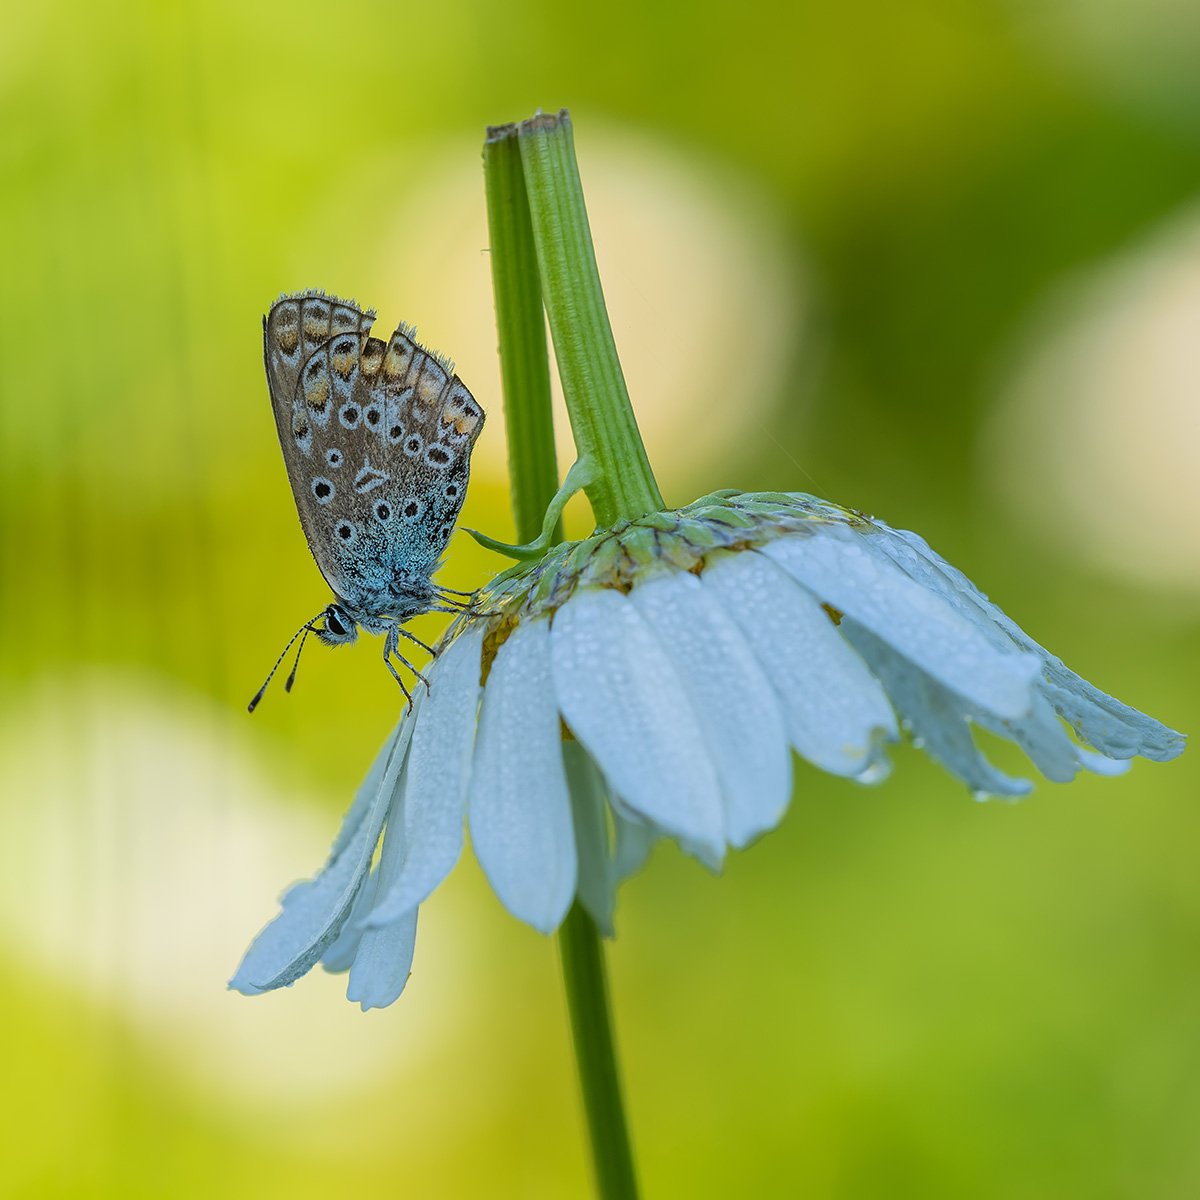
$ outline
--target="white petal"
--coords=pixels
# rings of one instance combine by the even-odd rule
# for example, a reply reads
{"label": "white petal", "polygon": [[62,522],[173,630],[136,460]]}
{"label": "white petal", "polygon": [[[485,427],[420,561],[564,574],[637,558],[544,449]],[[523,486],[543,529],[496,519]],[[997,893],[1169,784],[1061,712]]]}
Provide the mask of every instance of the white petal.
{"label": "white petal", "polygon": [[532,619],[521,622],[498,650],[484,689],[468,808],[470,830],[475,853],[499,898],[513,914],[546,934],[553,931],[562,920],[574,896],[576,880],[576,853],[571,807],[562,761],[561,732],[551,677],[548,620]]}
{"label": "white petal", "polygon": [[1002,717],[1021,717],[1029,711],[1031,686],[1041,667],[1036,656],[1016,651],[1000,652],[976,626],[948,604],[942,596],[917,583],[891,563],[868,551],[863,543],[874,535],[831,524],[808,535],[779,537],[762,549],[815,595],[877,634],[928,674],[975,705]]}
{"label": "white petal", "polygon": [[377,1007],[381,1008],[392,1004],[402,993],[409,977],[414,951],[418,909],[414,910],[381,928],[363,930],[361,942],[351,968],[346,997],[351,1001],[359,1003],[364,1011]]}
{"label": "white petal", "polygon": [[[248,995],[290,984],[313,967],[339,935],[359,891],[367,877],[374,852],[405,759],[412,730],[412,720],[403,719],[393,737],[386,768],[353,831],[325,867],[313,880],[293,887],[285,898],[283,911],[258,935],[246,954],[229,986]],[[373,767],[367,782],[379,777]]]}
{"label": "white petal", "polygon": [[613,853],[610,847],[608,789],[602,775],[584,748],[574,739],[562,743],[563,762],[571,800],[577,855],[577,893],[580,901],[592,916],[603,935],[613,937],[616,878]]}
{"label": "white petal", "polygon": [[647,860],[659,836],[653,828],[643,822],[633,820],[614,805],[612,810],[616,837],[614,861],[614,874],[618,883],[638,872]]}
{"label": "white petal", "polygon": [[1080,749],[1067,735],[1063,726],[1045,698],[1039,693],[1035,693],[1033,706],[1029,716],[1003,722],[986,714],[973,714],[980,725],[1001,736],[1009,738],[1019,745],[1046,778],[1056,782],[1068,782],[1075,778],[1081,764]]}
{"label": "white petal", "polygon": [[1082,766],[1091,772],[1106,777],[1113,777],[1121,775],[1127,772],[1130,766],[1130,760],[1118,760],[1110,758],[1104,755],[1081,748],[1077,748]]}
{"label": "white petal", "polygon": [[898,737],[893,709],[878,682],[843,637],[819,602],[769,559],[750,550],[715,558],[702,576],[703,584],[737,623],[782,700],[789,738],[800,754],[819,767],[840,775],[881,777],[886,765],[880,743]]}
{"label": "white petal", "polygon": [[791,764],[780,706],[770,683],[737,627],[695,576],[687,571],[657,577],[632,589],[630,599],[653,631],[678,675],[716,770],[724,801],[726,838],[737,848],[745,845],[757,835],[777,825],[787,807],[791,790]]}
{"label": "white petal", "polygon": [[[388,766],[399,730],[399,725],[388,736],[374,760],[356,794],[353,803],[344,818],[330,852],[330,859],[339,856],[354,835],[375,798]],[[410,714],[401,719],[406,721],[411,719]]]}
{"label": "white petal", "polygon": [[662,831],[699,846],[710,861],[719,861],[724,847],[724,816],[716,774],[691,708],[670,661],[632,603],[614,589],[582,587],[556,612],[551,632],[554,687],[564,719],[601,768],[614,792],[633,810]]}
{"label": "white petal", "polygon": [[991,765],[975,746],[966,717],[964,703],[960,697],[918,668],[884,641],[849,618],[843,618],[842,629],[884,685],[893,702],[910,725],[914,743],[970,786],[977,796],[990,795],[1018,796],[1026,794],[1033,788],[1029,780],[1010,778]]}
{"label": "white petal", "polygon": [[365,918],[378,897],[379,870],[375,866],[359,891],[337,938],[325,951],[320,961],[325,970],[331,973],[339,973],[350,969],[361,941]]}
{"label": "white petal", "polygon": [[[417,911],[415,907],[399,918],[381,927],[362,930],[350,970],[347,992],[347,999],[360,1003],[364,1011],[374,1007],[387,1007],[400,996],[408,979],[414,950]],[[385,894],[390,891],[403,864],[406,847],[405,831],[401,822],[389,819],[377,870],[379,894]],[[402,778],[400,791],[408,780]]]}
{"label": "white petal", "polygon": [[462,850],[464,818],[479,695],[480,659],[483,635],[482,625],[466,629],[439,657],[429,673],[430,691],[423,699],[415,726],[398,822],[403,832],[402,857],[395,877],[368,918],[368,923],[376,926],[401,917],[426,899],[453,867]]}
{"label": "white petal", "polygon": [[940,557],[917,535],[875,522],[876,532],[866,540],[869,546],[888,557],[922,585],[938,593],[982,628],[994,645],[1032,652],[1041,660],[1043,676],[1038,685],[1057,712],[1070,724],[1077,734],[1111,759],[1123,759],[1138,755],[1157,761],[1168,761],[1182,752],[1186,740],[1184,736],[1094,687],[1034,641],[963,574]]}

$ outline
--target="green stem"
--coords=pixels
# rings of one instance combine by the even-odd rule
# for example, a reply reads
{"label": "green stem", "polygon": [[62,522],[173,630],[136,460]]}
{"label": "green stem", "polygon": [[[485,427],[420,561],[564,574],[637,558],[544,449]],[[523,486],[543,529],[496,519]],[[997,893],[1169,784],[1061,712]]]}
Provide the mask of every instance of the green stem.
{"label": "green stem", "polygon": [[579,458],[591,461],[596,468],[593,481],[585,488],[599,526],[610,526],[621,518],[634,518],[664,507],[631,406],[602,292],[574,149],[571,122],[565,110],[554,116],[541,114],[520,124],[517,138],[523,163],[535,247],[557,363]]}
{"label": "green stem", "polygon": [[[558,488],[539,268],[516,127],[489,128],[484,157],[492,265],[513,500],[518,539],[526,543],[535,539]],[[576,902],[559,930],[560,953],[582,1093],[588,1122],[598,1195],[604,1200],[627,1200],[638,1195],[619,1083],[601,940],[593,920]],[[597,507],[597,498],[588,492],[598,520],[622,516],[621,510]],[[556,522],[554,540],[561,539],[561,522]]]}
{"label": "green stem", "polygon": [[544,512],[559,486],[555,451],[549,369],[541,289],[521,156],[510,126],[490,129],[484,147],[484,166],[493,282],[512,498],[518,543],[532,541],[541,529]]}
{"label": "green stem", "polygon": [[591,1136],[598,1194],[606,1200],[625,1200],[638,1195],[616,1061],[603,952],[599,931],[589,913],[576,900],[558,932],[564,982],[568,998],[575,1051]]}

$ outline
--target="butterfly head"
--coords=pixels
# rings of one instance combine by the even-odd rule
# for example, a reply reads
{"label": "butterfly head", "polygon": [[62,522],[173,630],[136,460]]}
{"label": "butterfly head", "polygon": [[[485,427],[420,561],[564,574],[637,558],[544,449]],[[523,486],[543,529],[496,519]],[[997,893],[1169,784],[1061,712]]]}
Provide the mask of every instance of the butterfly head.
{"label": "butterfly head", "polygon": [[332,603],[324,610],[322,617],[324,622],[323,626],[313,626],[313,632],[322,643],[334,646],[350,644],[357,639],[357,623],[340,604]]}

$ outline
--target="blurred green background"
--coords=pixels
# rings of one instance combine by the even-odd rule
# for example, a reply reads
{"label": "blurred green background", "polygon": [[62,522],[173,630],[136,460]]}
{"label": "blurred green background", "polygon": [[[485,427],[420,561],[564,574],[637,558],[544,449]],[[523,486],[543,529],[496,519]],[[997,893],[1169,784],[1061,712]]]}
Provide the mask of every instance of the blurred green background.
{"label": "blurred green background", "polygon": [[[342,809],[399,707],[373,640],[337,654],[311,648],[292,697],[276,688],[252,720],[243,709],[286,637],[328,597],[297,526],[262,379],[260,316],[279,291],[318,286],[376,305],[385,330],[404,317],[450,354],[489,414],[463,523],[510,534],[479,155],[485,125],[569,105],[613,320],[652,459],[671,503],[723,485],[815,491],[921,532],[1040,639],[1093,681],[1181,730],[1196,730],[1199,635],[1200,9],[1168,0],[728,5],[259,5],[27,5],[9,9],[0,46],[0,513],[3,611],[0,752],[1,1193],[16,1196],[584,1196],[588,1169],[554,946],[505,914],[468,856],[424,910],[412,982],[395,1008],[364,1017],[327,975],[252,1001],[222,987],[283,886],[320,864]],[[982,807],[919,753],[900,747],[892,780],[871,790],[798,766],[794,807],[780,830],[732,860],[720,879],[666,849],[624,891],[611,967],[633,1130],[647,1196],[1180,1197],[1200,1195],[1200,914],[1196,757]],[[459,534],[443,579],[469,587],[501,565]]]}

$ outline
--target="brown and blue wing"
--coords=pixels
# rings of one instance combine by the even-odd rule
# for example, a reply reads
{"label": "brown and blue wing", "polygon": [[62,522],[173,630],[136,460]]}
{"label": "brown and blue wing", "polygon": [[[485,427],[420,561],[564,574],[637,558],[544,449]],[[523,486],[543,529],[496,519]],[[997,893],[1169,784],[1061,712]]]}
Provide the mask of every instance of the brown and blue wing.
{"label": "brown and blue wing", "polygon": [[[308,295],[280,300],[266,320],[266,342],[274,408],[301,522],[318,565],[338,597],[367,613],[383,614],[396,608],[393,584],[399,578],[429,580],[447,543],[467,489],[471,451],[484,423],[483,411],[447,363],[417,345],[409,328],[402,325],[386,344],[367,335],[371,315],[343,302]],[[328,305],[327,337],[311,311],[314,298]],[[276,396],[291,379],[292,403],[284,408]],[[272,376],[272,347],[281,350]],[[326,318],[326,308],[317,308],[316,317]],[[276,322],[276,309],[289,304]]]}

